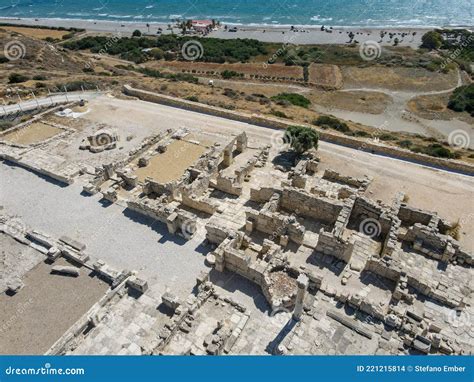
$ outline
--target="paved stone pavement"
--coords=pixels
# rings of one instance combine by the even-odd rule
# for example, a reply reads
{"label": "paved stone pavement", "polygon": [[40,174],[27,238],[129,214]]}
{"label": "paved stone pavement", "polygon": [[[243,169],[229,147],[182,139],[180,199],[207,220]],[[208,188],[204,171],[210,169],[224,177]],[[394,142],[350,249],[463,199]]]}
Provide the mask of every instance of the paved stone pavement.
{"label": "paved stone pavement", "polygon": [[194,240],[187,242],[183,238],[168,234],[166,225],[143,218],[140,214],[133,213],[118,205],[107,205],[101,204],[99,195],[88,197],[81,195],[81,187],[79,183],[64,188],[25,169],[0,162],[0,205],[4,206],[7,213],[13,213],[23,220],[25,224],[57,238],[66,235],[87,245],[86,252],[93,258],[102,259],[117,270],[126,269],[139,271],[148,281],[150,286],[159,296],[169,286],[178,297],[186,298],[195,284],[196,276],[205,269],[204,256],[211,248],[204,248]]}

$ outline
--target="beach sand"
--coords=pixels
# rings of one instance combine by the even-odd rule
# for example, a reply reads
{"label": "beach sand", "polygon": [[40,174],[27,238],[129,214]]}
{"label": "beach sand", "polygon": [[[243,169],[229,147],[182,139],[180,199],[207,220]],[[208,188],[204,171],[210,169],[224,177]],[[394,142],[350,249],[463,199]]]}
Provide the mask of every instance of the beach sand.
{"label": "beach sand", "polygon": [[[347,44],[349,40],[348,33],[352,31],[355,35],[354,39],[361,43],[365,41],[375,41],[384,46],[391,46],[396,36],[400,41],[399,46],[410,46],[416,49],[421,43],[421,38],[424,33],[432,28],[415,27],[411,28],[334,27],[329,31],[321,31],[321,26],[301,27],[295,27],[295,31],[291,31],[289,27],[275,26],[238,26],[236,32],[231,32],[224,30],[224,25],[219,29],[212,32],[206,36],[225,39],[250,38],[265,42],[299,45],[318,44]],[[168,24],[150,23],[149,28],[145,22],[130,22],[68,19],[28,18],[0,18],[0,22],[15,25],[41,26],[75,28],[85,29],[90,32],[113,33],[127,36],[137,29],[145,34],[156,35],[160,27],[164,34],[169,34]],[[381,41],[380,34],[381,30],[395,34],[394,38],[390,39],[388,33]],[[180,34],[180,28],[174,28],[173,33]],[[401,37],[401,33],[408,33],[405,37]],[[415,37],[412,32],[416,32]]]}

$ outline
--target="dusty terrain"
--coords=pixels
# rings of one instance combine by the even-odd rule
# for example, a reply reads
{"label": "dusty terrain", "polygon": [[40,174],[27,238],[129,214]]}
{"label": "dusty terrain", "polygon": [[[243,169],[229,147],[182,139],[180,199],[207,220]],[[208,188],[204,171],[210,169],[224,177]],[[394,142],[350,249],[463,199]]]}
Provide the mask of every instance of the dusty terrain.
{"label": "dusty terrain", "polygon": [[[9,322],[8,330],[0,332],[0,354],[44,354],[65,331],[81,317],[96,302],[101,298],[109,286],[90,274],[90,270],[81,269],[81,277],[73,278],[63,275],[51,274],[51,265],[40,263],[26,274],[23,279],[25,287],[13,297],[4,294],[0,296],[0,303],[2,307],[0,314],[0,322]],[[68,264],[63,260],[58,260],[57,265],[63,265]]]}
{"label": "dusty terrain", "polygon": [[44,39],[50,37],[56,39],[62,39],[65,35],[69,33],[68,31],[63,31],[50,29],[36,28],[23,27],[7,26],[1,26],[1,28],[7,30],[7,31],[21,34],[25,36],[41,39]]}

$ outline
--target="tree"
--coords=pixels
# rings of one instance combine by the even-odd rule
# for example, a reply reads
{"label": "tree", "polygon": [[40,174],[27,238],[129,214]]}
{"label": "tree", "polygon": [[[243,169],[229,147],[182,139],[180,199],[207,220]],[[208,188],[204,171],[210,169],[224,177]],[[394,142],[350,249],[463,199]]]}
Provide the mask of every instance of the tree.
{"label": "tree", "polygon": [[431,50],[440,48],[442,44],[442,36],[437,32],[433,31],[429,31],[422,36],[422,42],[421,47],[424,48]]}
{"label": "tree", "polygon": [[313,148],[317,149],[318,145],[319,136],[317,132],[311,128],[303,126],[291,126],[287,128],[284,137],[285,141],[289,142],[292,149],[300,155],[309,150]]}
{"label": "tree", "polygon": [[160,60],[164,58],[164,53],[162,49],[158,48],[154,48],[150,51],[150,55],[156,60]]}
{"label": "tree", "polygon": [[136,29],[138,30],[134,30],[132,34],[132,37],[141,37],[142,33],[141,34],[140,30]]}

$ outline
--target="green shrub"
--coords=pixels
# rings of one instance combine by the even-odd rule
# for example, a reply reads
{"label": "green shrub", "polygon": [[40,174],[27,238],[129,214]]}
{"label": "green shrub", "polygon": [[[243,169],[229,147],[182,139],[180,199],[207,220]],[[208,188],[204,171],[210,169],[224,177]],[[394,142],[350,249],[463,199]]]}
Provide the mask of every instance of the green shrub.
{"label": "green shrub", "polygon": [[403,148],[409,149],[413,144],[411,140],[403,140],[399,142],[398,141],[398,145]]}
{"label": "green shrub", "polygon": [[438,49],[441,47],[443,40],[441,34],[435,31],[429,31],[422,36],[422,41],[421,48],[430,49],[428,50]]}
{"label": "green shrub", "polygon": [[158,48],[154,48],[148,53],[156,60],[160,60],[164,58],[164,53],[162,49]]}
{"label": "green shrub", "polygon": [[237,99],[238,97],[238,93],[234,90],[229,88],[225,88],[223,92],[223,96],[224,95],[228,97],[233,99]]}
{"label": "green shrub", "polygon": [[425,147],[421,146],[416,146],[409,149],[412,151],[418,153],[422,153],[433,157],[451,159],[459,158],[461,154],[453,152],[440,144],[436,143]]}
{"label": "green shrub", "polygon": [[286,114],[284,112],[277,110],[272,109],[271,112],[271,114],[279,118],[288,118]]}
{"label": "green shrub", "polygon": [[474,117],[474,84],[469,84],[471,85],[462,86],[454,90],[453,94],[450,97],[448,104],[448,108],[457,112],[461,112],[465,111],[469,112]]}
{"label": "green shrub", "polygon": [[240,74],[237,72],[229,70],[224,70],[221,74],[222,78],[226,79],[230,79],[234,77],[240,77]]}
{"label": "green shrub", "polygon": [[10,128],[15,124],[11,121],[1,121],[0,119],[0,131],[3,131],[8,129]]}
{"label": "green shrub", "polygon": [[194,96],[190,96],[186,97],[186,100],[194,102],[199,102],[199,101],[198,97]]}
{"label": "green shrub", "polygon": [[286,101],[293,105],[301,107],[307,108],[311,105],[311,101],[305,97],[299,94],[293,93],[281,93],[277,95],[270,98],[275,101]]}
{"label": "green shrub", "polygon": [[393,141],[398,139],[397,137],[392,134],[388,133],[384,133],[379,136],[379,138],[380,140],[385,141]]}
{"label": "green shrub", "polygon": [[319,126],[323,128],[329,128],[345,133],[350,131],[350,130],[349,126],[345,123],[334,117],[328,116],[319,116],[314,122],[313,120],[313,124]]}
{"label": "green shrub", "polygon": [[13,73],[9,75],[9,83],[12,84],[25,82],[29,80],[29,77],[25,75],[18,73]]}
{"label": "green shrub", "polygon": [[77,80],[79,81],[73,81],[65,83],[58,83],[55,85],[59,92],[60,91],[81,91],[82,89],[87,90],[94,90],[97,88],[97,84],[92,82]]}

